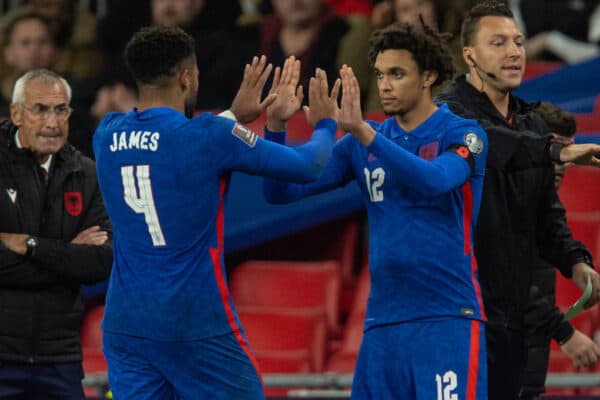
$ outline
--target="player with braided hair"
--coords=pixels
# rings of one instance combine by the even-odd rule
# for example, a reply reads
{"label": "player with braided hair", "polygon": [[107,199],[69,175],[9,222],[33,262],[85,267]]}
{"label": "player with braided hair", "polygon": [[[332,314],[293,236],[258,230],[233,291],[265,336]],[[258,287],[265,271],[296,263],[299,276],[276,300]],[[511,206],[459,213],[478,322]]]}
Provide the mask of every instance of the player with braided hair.
{"label": "player with braided hair", "polygon": [[[369,258],[371,285],[362,342],[355,371],[352,392],[352,399],[401,399],[406,400],[487,399],[487,376],[483,321],[484,317],[472,241],[481,198],[487,151],[487,137],[476,122],[458,117],[445,106],[436,107],[431,98],[431,88],[452,76],[452,60],[442,36],[431,28],[396,24],[373,33],[369,56],[376,75],[379,93],[385,114],[392,116],[381,123],[362,120],[358,82],[350,68],[343,67],[341,71],[343,93],[339,124],[348,134],[337,142],[324,173],[317,181],[305,184],[289,184],[265,179],[265,194],[272,203],[285,203],[336,188],[354,181],[358,183],[367,208],[370,235]],[[284,142],[285,134],[271,134],[268,139]]]}

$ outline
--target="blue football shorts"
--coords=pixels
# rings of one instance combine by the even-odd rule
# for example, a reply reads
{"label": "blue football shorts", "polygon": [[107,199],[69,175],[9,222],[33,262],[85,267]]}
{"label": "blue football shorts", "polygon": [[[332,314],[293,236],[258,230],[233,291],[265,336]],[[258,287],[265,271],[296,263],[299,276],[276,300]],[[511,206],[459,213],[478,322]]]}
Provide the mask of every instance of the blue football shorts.
{"label": "blue football shorts", "polygon": [[[108,365],[108,381],[115,400],[178,399],[187,400],[210,399],[220,399],[261,400],[265,398],[261,379],[252,354],[244,335],[238,332],[195,341],[160,341],[103,332],[103,349]],[[244,345],[239,340],[245,340]]]}
{"label": "blue football shorts", "polygon": [[408,400],[487,400],[487,372],[484,325],[480,321],[458,318],[432,320],[407,322],[373,327],[365,332],[359,353],[353,382],[351,398],[355,400],[387,400],[391,399]]}

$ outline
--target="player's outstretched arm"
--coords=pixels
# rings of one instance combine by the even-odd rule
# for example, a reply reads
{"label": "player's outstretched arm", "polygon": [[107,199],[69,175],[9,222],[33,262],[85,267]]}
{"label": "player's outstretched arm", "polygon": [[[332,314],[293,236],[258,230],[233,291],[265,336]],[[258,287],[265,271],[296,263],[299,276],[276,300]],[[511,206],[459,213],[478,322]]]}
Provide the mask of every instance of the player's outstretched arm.
{"label": "player's outstretched arm", "polygon": [[230,110],[235,116],[240,123],[248,123],[254,121],[275,99],[277,95],[274,93],[269,94],[265,99],[261,101],[264,86],[273,68],[271,64],[267,64],[267,60],[264,55],[259,58],[254,56],[251,64],[245,65],[243,80],[230,108]]}
{"label": "player's outstretched arm", "polygon": [[283,68],[277,67],[275,70],[273,81],[269,94],[276,96],[273,102],[266,108],[267,120],[266,127],[269,131],[276,132],[284,131],[286,128],[286,122],[300,109],[303,99],[303,90],[302,85],[298,85],[300,78],[300,61],[291,56],[285,60]]}
{"label": "player's outstretched arm", "polygon": [[363,121],[360,105],[360,91],[358,82],[351,68],[344,66],[341,70],[343,92],[339,123],[342,128],[350,133],[376,156],[388,169],[399,172],[395,175],[407,186],[416,192],[426,197],[434,197],[461,185],[469,178],[475,168],[476,156],[484,159],[487,152],[487,144],[483,131],[479,128],[477,137],[481,138],[482,147],[479,155],[471,154],[465,143],[458,143],[455,150],[446,152],[431,162],[422,159],[402,148],[382,135],[378,135],[372,127]]}

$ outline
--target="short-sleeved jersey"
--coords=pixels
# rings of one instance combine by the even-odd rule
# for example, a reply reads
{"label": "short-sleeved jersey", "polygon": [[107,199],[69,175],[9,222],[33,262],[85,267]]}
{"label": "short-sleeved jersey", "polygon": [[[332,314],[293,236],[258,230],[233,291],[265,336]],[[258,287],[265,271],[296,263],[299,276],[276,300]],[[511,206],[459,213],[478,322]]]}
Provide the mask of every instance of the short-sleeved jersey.
{"label": "short-sleeved jersey", "polygon": [[268,142],[234,121],[206,113],[191,119],[170,108],[154,108],[139,112],[135,109],[128,113],[110,113],[102,120],[94,135],[93,142],[100,186],[107,210],[114,227],[114,263],[107,294],[103,327],[105,331],[160,340],[193,340],[224,334],[240,328],[240,324],[228,292],[223,259],[223,201],[230,171],[236,170],[304,183],[317,177],[326,163],[333,144],[336,125],[332,119],[319,122],[310,143],[295,149]]}
{"label": "short-sleeved jersey", "polygon": [[[483,320],[484,314],[477,276],[477,265],[473,253],[473,237],[481,199],[487,151],[487,136],[476,122],[458,117],[443,104],[432,116],[411,132],[404,131],[392,117],[381,123],[368,122],[377,133],[372,144],[366,147],[350,135],[346,135],[337,143],[325,172],[317,181],[303,185],[280,184],[272,181],[265,181],[265,193],[271,202],[287,202],[338,187],[355,179],[358,183],[367,209],[369,228],[369,265],[371,276],[371,290],[368,303],[365,327],[415,320],[450,317],[460,317]],[[282,140],[272,136],[271,140]]]}

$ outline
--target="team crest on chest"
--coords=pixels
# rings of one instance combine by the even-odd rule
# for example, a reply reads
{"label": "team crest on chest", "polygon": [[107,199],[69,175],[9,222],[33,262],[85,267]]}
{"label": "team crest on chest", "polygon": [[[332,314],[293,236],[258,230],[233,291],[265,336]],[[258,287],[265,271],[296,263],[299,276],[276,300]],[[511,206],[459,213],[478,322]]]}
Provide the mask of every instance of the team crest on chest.
{"label": "team crest on chest", "polygon": [[82,211],[82,192],[64,192],[64,202],[66,210],[70,215],[75,217],[80,215]]}
{"label": "team crest on chest", "polygon": [[420,146],[418,154],[418,156],[425,160],[430,161],[436,158],[438,154],[439,150],[439,144],[438,140],[433,142]]}

